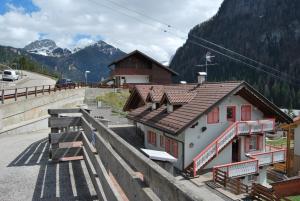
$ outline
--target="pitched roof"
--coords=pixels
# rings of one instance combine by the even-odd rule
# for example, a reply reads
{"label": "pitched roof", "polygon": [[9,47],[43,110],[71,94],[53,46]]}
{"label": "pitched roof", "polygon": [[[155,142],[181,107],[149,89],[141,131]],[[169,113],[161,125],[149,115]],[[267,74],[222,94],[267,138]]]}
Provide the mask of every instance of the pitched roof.
{"label": "pitched roof", "polygon": [[137,50],[136,50],[132,52],[131,52],[117,60],[114,61],[107,66],[109,67],[118,63],[121,61],[122,61],[131,56],[136,54],[140,55],[148,60],[149,60],[154,63],[158,65],[160,67],[170,72],[174,75],[178,75],[178,73],[171,69],[169,67],[164,65],[147,55]]}
{"label": "pitched roof", "polygon": [[130,104],[140,98],[144,105],[148,102],[155,102],[159,103],[161,100],[165,92],[170,91],[186,90],[190,90],[194,89],[197,85],[198,84],[188,84],[184,85],[180,84],[162,85],[154,85],[148,84],[150,85],[135,85],[135,86],[123,109],[125,111],[127,111],[133,108],[130,108]]}
{"label": "pitched roof", "polygon": [[181,91],[177,90],[179,91],[168,91],[164,93],[165,96],[168,102],[173,105],[184,104],[188,103],[195,97],[197,93],[193,91]]}
{"label": "pitched roof", "polygon": [[[162,106],[155,110],[151,110],[149,103],[132,111],[127,116],[128,118],[155,128],[162,130],[171,134],[175,134],[179,133],[189,126],[191,125],[203,115],[208,113],[213,107],[219,103],[226,97],[230,95],[236,94],[239,92],[248,99],[251,95],[251,100],[253,105],[259,105],[260,109],[268,114],[277,116],[281,121],[286,122],[291,121],[291,119],[277,107],[265,98],[245,82],[225,82],[221,83],[205,83],[201,85],[181,85],[180,87],[186,87],[185,90],[180,90],[179,86],[177,87],[183,95],[179,95],[173,89],[176,87],[168,86],[162,86],[166,94],[173,94],[169,98],[174,102],[186,103],[171,113],[166,113],[166,106]],[[244,94],[246,89],[250,93]]]}

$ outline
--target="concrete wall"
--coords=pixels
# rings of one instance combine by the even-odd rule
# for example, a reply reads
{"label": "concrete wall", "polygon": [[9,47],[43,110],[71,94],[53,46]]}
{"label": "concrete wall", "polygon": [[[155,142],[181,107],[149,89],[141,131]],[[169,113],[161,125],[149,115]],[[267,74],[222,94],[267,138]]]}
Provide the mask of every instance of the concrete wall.
{"label": "concrete wall", "polygon": [[[193,128],[189,128],[185,130],[185,157],[184,166],[186,167],[191,164],[194,157],[195,157],[212,142],[220,135],[222,134],[225,129],[229,127],[229,122],[227,122],[227,106],[236,106],[236,120],[239,121],[241,120],[241,105],[252,105],[240,96],[232,96],[227,98],[222,102],[220,103],[219,108],[219,123],[213,124],[207,124],[207,115],[202,116],[198,121],[198,125]],[[252,114],[251,116],[252,120],[256,120],[263,119],[263,113],[253,106],[252,107]],[[218,165],[225,164],[231,161],[232,154],[229,154],[222,157],[218,156],[221,158]],[[203,127],[207,128],[203,133],[202,130]],[[229,153],[229,147],[226,151]]]}
{"label": "concrete wall", "polygon": [[0,131],[0,134],[6,133],[17,132],[17,133],[30,131],[35,130],[44,129],[48,127],[48,126],[45,120],[48,116],[48,109],[63,108],[71,108],[83,103],[84,96],[85,92],[84,88],[80,89],[76,89],[63,91],[58,91],[54,93],[42,95],[36,96],[38,97],[31,96],[27,99],[20,99],[16,102],[7,103],[0,105],[0,109],[2,113],[2,121],[3,127]]}

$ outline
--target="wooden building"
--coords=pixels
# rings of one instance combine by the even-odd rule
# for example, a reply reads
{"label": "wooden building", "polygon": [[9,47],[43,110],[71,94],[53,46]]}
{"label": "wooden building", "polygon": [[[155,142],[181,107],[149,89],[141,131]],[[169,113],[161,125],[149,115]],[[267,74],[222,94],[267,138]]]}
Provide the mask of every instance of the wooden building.
{"label": "wooden building", "polygon": [[111,63],[109,67],[111,70],[111,75],[110,80],[113,80],[116,87],[119,87],[125,84],[131,85],[142,84],[168,84],[172,83],[172,76],[178,75],[176,72],[152,58],[137,50],[135,50],[124,57]]}

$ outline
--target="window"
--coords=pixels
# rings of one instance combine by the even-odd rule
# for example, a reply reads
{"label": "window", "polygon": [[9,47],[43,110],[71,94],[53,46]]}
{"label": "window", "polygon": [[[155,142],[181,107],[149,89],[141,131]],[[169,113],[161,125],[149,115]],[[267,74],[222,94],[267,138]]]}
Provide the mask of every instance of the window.
{"label": "window", "polygon": [[147,137],[148,143],[153,145],[156,146],[156,133],[152,132],[153,131],[148,131]]}
{"label": "window", "polygon": [[235,122],[236,120],[236,107],[234,106],[228,106],[227,109],[227,121]]}
{"label": "window", "polygon": [[247,121],[251,120],[251,105],[245,105],[241,107],[241,120],[243,121]]}
{"label": "window", "polygon": [[165,141],[165,151],[170,154],[176,158],[178,158],[178,142],[175,140],[168,138],[166,138]]}
{"label": "window", "polygon": [[259,135],[251,135],[253,136],[249,136],[245,138],[245,152],[261,150],[263,147],[263,138],[264,140],[263,136]]}
{"label": "window", "polygon": [[210,124],[219,123],[219,108],[218,107],[214,108],[211,112],[208,113],[207,118],[207,123]]}
{"label": "window", "polygon": [[162,134],[160,137],[160,147],[165,147],[164,138],[164,136]]}
{"label": "window", "polygon": [[249,149],[250,151],[255,150],[257,150],[258,146],[257,148],[257,136],[251,136],[250,138],[249,145]]}

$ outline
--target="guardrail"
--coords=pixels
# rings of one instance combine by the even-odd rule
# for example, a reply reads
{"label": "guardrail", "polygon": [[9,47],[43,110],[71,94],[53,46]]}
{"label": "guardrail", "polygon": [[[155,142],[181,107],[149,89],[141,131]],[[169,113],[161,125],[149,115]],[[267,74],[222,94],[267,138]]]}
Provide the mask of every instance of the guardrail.
{"label": "guardrail", "polygon": [[53,161],[66,160],[83,159],[85,163],[99,200],[118,201],[125,197],[129,200],[141,200],[150,201],[155,200],[170,201],[183,201],[202,200],[195,190],[194,192],[167,172],[157,164],[145,156],[138,150],[128,143],[106,126],[98,120],[94,119],[86,110],[80,109],[60,109],[58,110],[52,109],[47,112],[52,116],[49,119],[49,127],[51,127],[51,132],[49,135],[49,140],[51,144],[51,157]]}
{"label": "guardrail", "polygon": [[[31,95],[37,96],[39,94],[49,94],[53,92],[65,90],[76,89],[84,87],[95,88],[114,88],[114,86],[108,85],[102,85],[98,83],[87,83],[89,84],[81,83],[75,83],[74,85],[66,86],[48,85],[44,85],[28,87],[18,88],[4,89],[0,90],[0,100],[3,105],[5,101],[5,100],[12,99],[14,99],[16,102],[19,97],[25,97],[26,99]],[[129,86],[125,85],[120,88],[124,89],[128,89],[128,87]]]}

